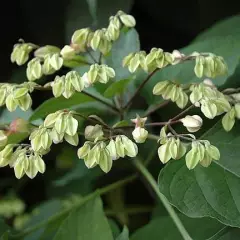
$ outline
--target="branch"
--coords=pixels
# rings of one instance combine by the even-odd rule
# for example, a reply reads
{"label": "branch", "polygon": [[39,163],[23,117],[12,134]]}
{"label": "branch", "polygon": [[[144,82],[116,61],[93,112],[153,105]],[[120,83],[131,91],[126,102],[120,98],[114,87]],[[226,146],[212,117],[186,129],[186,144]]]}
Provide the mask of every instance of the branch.
{"label": "branch", "polygon": [[140,85],[136,90],[132,97],[130,99],[127,103],[123,108],[124,110],[128,108],[132,103],[133,99],[137,96],[140,91],[150,79],[158,70],[159,70],[161,69],[157,68],[152,72],[147,76],[147,77]]}

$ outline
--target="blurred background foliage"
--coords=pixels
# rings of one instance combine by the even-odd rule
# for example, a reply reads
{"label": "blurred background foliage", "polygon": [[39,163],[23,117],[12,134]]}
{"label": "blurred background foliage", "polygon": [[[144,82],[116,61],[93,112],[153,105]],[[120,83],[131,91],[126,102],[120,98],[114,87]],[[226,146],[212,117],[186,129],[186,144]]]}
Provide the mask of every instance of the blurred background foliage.
{"label": "blurred background foliage", "polygon": [[[166,51],[170,51],[184,47],[194,40],[199,33],[207,29],[215,23],[228,17],[238,14],[240,9],[240,2],[233,0],[184,0],[180,1],[136,0],[113,1],[109,0],[21,0],[16,1],[4,1],[0,18],[2,36],[1,40],[1,62],[0,82],[20,82],[27,81],[24,68],[18,68],[10,62],[10,54],[13,46],[19,38],[41,45],[51,44],[61,47],[69,43],[72,33],[77,29],[88,26],[94,29],[106,26],[109,16],[113,15],[120,9],[133,15],[137,21],[136,29],[139,35],[142,50],[148,51],[153,47],[160,47]],[[83,162],[78,160],[75,148],[62,143],[60,147],[55,145],[46,157],[47,171],[43,176],[38,176],[30,182],[26,177],[20,180],[15,179],[13,171],[7,168],[0,169],[0,202],[17,196],[24,201],[24,207],[17,205],[17,210],[7,217],[9,225],[15,224],[16,228],[21,228],[26,219],[32,218],[30,222],[25,221],[28,226],[40,221],[66,207],[72,202],[77,201],[97,187],[111,183],[128,175],[134,170],[127,161],[116,162],[112,171],[106,176],[98,169],[87,170]],[[149,195],[148,190],[137,180],[130,185],[107,194],[103,199],[110,225],[116,236],[120,233],[119,227],[123,224],[127,224],[131,232],[147,223],[152,218],[152,225],[146,227],[145,231],[136,233],[132,239],[136,240],[147,239],[148,231],[152,232],[155,225],[162,225],[174,228],[173,224],[162,206],[154,201],[154,194]],[[0,123],[10,122],[18,117],[28,119],[32,114],[31,110],[25,113],[18,111],[11,113],[1,109]],[[31,240],[36,239],[52,239],[56,226],[49,229],[43,228],[25,239]],[[33,93],[33,110],[39,106],[43,101],[51,97],[50,93]],[[191,229],[195,221],[200,221],[195,224],[206,225],[210,224],[211,219],[203,220],[195,220],[190,222],[188,217],[182,216],[182,221]],[[80,107],[89,111],[98,109],[104,115],[105,108],[88,103]],[[152,147],[151,142],[141,145],[142,156],[146,157]],[[152,163],[150,167],[156,177],[160,169],[160,164],[158,160]],[[147,97],[144,101],[141,97],[136,105],[137,108],[146,108],[146,101],[155,102]],[[197,40],[200,47],[207,38],[203,34]],[[216,231],[221,228],[221,224],[215,221],[213,224]],[[170,239],[179,239],[178,233],[173,231]],[[170,115],[168,108],[165,113],[165,119]],[[239,18],[236,24],[240,25]],[[25,216],[24,211],[30,214]],[[159,78],[157,74],[155,81]],[[202,49],[192,49],[200,51]],[[20,218],[15,218],[16,214]],[[67,201],[63,201],[67,197]]]}

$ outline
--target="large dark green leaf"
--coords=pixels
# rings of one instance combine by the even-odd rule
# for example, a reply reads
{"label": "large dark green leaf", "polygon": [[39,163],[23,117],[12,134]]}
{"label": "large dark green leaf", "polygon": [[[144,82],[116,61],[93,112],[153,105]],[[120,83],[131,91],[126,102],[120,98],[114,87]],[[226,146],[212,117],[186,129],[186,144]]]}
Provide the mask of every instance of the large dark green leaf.
{"label": "large dark green leaf", "polygon": [[132,79],[123,79],[118,81],[117,81],[113,83],[108,87],[104,93],[104,96],[108,98],[111,98],[117,95],[122,94],[127,86],[131,80]]}
{"label": "large dark green leaf", "polygon": [[159,181],[160,191],[167,197],[169,201],[185,214],[191,217],[198,217],[209,216],[217,219],[221,222],[227,225],[240,227],[240,160],[239,162],[240,154],[240,138],[239,134],[240,130],[240,125],[238,122],[231,133],[226,133],[222,128],[220,122],[211,129],[203,138],[209,140],[214,145],[218,147],[221,153],[221,157],[219,161],[215,161],[207,168],[198,165],[194,170],[188,170],[183,159],[179,161],[173,161],[169,164],[160,172]]}
{"label": "large dark green leaf", "polygon": [[236,15],[238,16],[234,16],[222,21],[218,22],[214,25],[205,31],[200,34],[195,40],[196,41],[203,41],[210,38],[211,37],[222,37],[226,38],[229,35],[240,35],[240,30],[239,26],[240,22],[240,15]]}
{"label": "large dark green leaf", "polygon": [[106,218],[103,211],[102,207],[102,203],[100,198],[95,198],[77,209],[74,209],[62,224],[54,238],[54,240],[97,240],[95,239],[102,240],[113,240],[112,234]]}
{"label": "large dark green leaf", "polygon": [[122,31],[119,38],[113,45],[112,50],[110,54],[111,55],[107,57],[107,64],[115,70],[116,74],[116,80],[125,79],[126,79],[133,75],[129,72],[127,68],[123,68],[122,66],[122,62],[123,58],[129,54],[129,53],[138,51],[140,50],[140,46],[139,37],[137,32],[135,29],[131,29],[126,32]]}
{"label": "large dark green leaf", "polygon": [[[148,239],[155,240],[178,240],[182,239],[181,235],[175,225],[172,219],[168,216],[164,217],[159,217],[152,220],[148,224],[143,227],[139,229],[131,236],[131,240],[144,240]],[[192,239],[197,240],[204,240],[209,238],[221,230],[225,226],[213,219],[209,218],[192,219],[185,216],[181,214],[179,216],[182,222]]]}
{"label": "large dark green leaf", "polygon": [[117,236],[116,240],[129,240],[129,231],[127,227],[125,225],[122,231],[118,237]]}

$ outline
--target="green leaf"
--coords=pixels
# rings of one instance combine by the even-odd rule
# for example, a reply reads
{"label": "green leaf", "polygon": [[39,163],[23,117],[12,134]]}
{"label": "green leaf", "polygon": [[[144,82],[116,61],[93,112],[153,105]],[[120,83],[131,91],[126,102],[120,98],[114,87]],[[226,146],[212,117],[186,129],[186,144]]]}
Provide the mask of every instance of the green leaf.
{"label": "green leaf", "polygon": [[125,126],[129,126],[129,122],[127,120],[123,120],[119,122],[118,122],[112,126],[114,127],[112,128],[124,127]]}
{"label": "green leaf", "polygon": [[[131,240],[144,240],[148,239],[155,240],[173,240],[182,239],[181,235],[175,225],[172,219],[168,215],[163,217],[158,217],[153,219],[146,225],[139,229],[131,236]],[[225,227],[225,226],[213,219],[209,218],[192,219],[187,217],[182,214],[178,214],[182,222],[192,239],[197,240],[203,240],[208,239],[215,234]]]}
{"label": "green leaf", "polygon": [[5,223],[3,219],[0,219],[0,240],[7,240],[8,238],[8,232],[10,229],[10,227],[6,224]]}
{"label": "green leaf", "polygon": [[101,199],[99,198],[95,198],[87,203],[71,212],[61,225],[58,231],[53,240],[97,240],[95,239],[104,240],[113,240],[112,234],[106,218],[103,211]]}
{"label": "green leaf", "polygon": [[226,37],[229,35],[236,35],[236,34],[240,35],[240,27],[239,29],[240,16],[238,15],[218,22],[208,29],[200,34],[194,41],[203,41],[210,38],[211,37]]}
{"label": "green leaf", "polygon": [[105,90],[104,95],[105,97],[110,98],[114,97],[114,96],[122,94],[125,90],[125,89],[129,83],[132,79],[124,79],[117,81],[113,83]]}
{"label": "green leaf", "polygon": [[116,80],[125,79],[126,79],[133,75],[129,72],[127,68],[123,68],[122,65],[122,61],[124,57],[133,52],[139,51],[140,50],[140,46],[139,37],[137,32],[135,29],[131,29],[126,32],[122,31],[119,38],[113,45],[112,50],[110,54],[106,59],[107,61],[107,65],[108,65],[114,69],[116,74],[115,78]]}
{"label": "green leaf", "polygon": [[221,222],[227,225],[240,227],[240,191],[238,186],[240,185],[240,161],[239,163],[240,154],[239,150],[240,144],[240,136],[236,133],[240,133],[240,125],[238,121],[233,132],[227,133],[222,129],[220,121],[216,125],[205,134],[204,139],[209,140],[211,144],[217,147],[220,151],[221,156],[219,161],[214,161],[207,169],[199,165],[193,170],[189,171],[187,168],[184,160],[174,161],[170,162],[160,173],[159,178],[159,184],[160,190],[167,198],[175,206],[182,212],[191,217],[198,217],[209,216],[217,219]]}
{"label": "green leaf", "polygon": [[84,103],[96,101],[96,100],[91,97],[86,95],[82,93],[75,93],[71,98],[67,99],[66,99],[63,97],[56,98],[52,98],[46,101],[37,108],[34,112],[30,118],[31,121],[41,118],[45,117],[49,114],[61,109],[68,108]]}
{"label": "green leaf", "polygon": [[127,227],[125,225],[121,233],[116,239],[117,240],[129,240],[129,231]]}

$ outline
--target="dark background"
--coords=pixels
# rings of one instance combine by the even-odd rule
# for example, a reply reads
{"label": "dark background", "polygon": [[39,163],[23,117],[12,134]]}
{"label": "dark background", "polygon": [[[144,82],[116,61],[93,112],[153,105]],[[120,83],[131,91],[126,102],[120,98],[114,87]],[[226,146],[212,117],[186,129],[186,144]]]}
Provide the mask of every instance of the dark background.
{"label": "dark background", "polygon": [[[119,8],[128,11],[136,18],[137,22],[136,28],[139,33],[141,42],[141,46],[143,50],[148,50],[154,47],[160,47],[168,51],[186,46],[192,40],[203,30],[207,28],[217,21],[239,13],[240,7],[240,1],[232,0],[184,0],[178,1],[144,0],[126,1],[98,0],[98,16],[101,27],[106,24],[110,15],[115,13]],[[15,66],[11,64],[9,57],[14,43],[16,43],[19,38],[23,38],[24,40],[42,45],[47,44],[62,46],[66,43],[69,35],[67,32],[79,28],[88,26],[92,22],[90,17],[86,0],[21,0],[11,1],[1,1],[1,12],[0,16],[1,30],[1,71],[0,82],[10,81],[12,71]]]}

